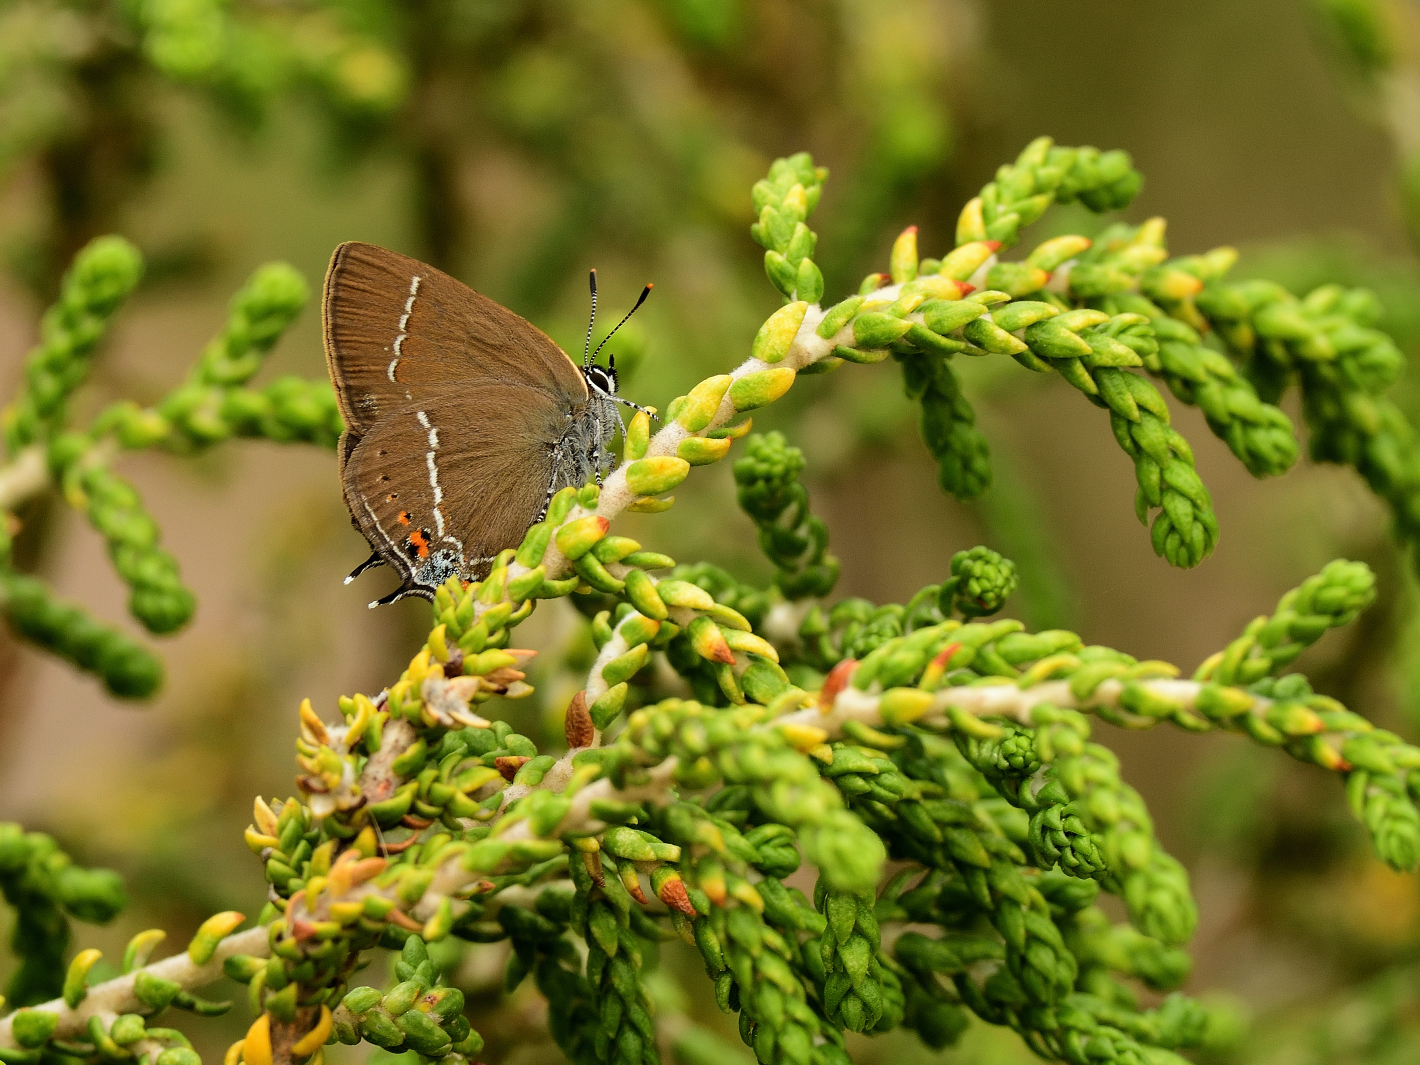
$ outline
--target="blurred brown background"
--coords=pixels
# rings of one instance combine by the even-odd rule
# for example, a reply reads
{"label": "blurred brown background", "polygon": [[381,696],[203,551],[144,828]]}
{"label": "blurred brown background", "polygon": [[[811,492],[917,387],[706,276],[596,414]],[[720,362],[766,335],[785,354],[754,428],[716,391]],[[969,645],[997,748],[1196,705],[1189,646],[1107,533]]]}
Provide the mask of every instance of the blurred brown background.
{"label": "blurred brown background", "polygon": [[[1324,279],[1377,286],[1407,352],[1420,340],[1420,288],[1402,188],[1406,139],[1376,82],[1355,69],[1322,12],[1296,0],[1145,5],[1118,0],[865,0],[441,2],[310,5],[384,48],[407,77],[391,106],[362,111],[304,90],[273,97],[259,120],[217,105],[212,84],[155,76],[129,81],[100,122],[134,122],[142,166],[102,163],[95,183],[122,186],[82,218],[54,209],[55,168],[43,137],[10,153],[0,180],[0,240],[13,267],[0,281],[0,392],[16,379],[63,249],[94,231],[117,228],[149,254],[150,279],[121,316],[87,403],[123,395],[150,401],[177,381],[223,318],[226,299],[258,263],[284,258],[317,286],[338,241],[368,239],[439,263],[574,346],[584,325],[586,269],[598,267],[604,308],[619,315],[647,279],[657,286],[617,358],[635,365],[623,391],[658,407],[705,374],[737,363],[775,298],[749,237],[749,186],[775,156],[806,148],[833,173],[815,222],[830,298],[854,289],[904,224],[920,223],[924,255],[947,249],[959,206],[1034,135],[1130,151],[1147,184],[1126,219],[1164,215],[1176,254],[1234,243],[1245,253],[1240,269],[1306,288]],[[137,903],[97,944],[113,949],[139,926],[182,931],[213,908],[257,909],[260,874],[240,840],[253,796],[290,790],[295,709],[304,695],[329,717],[337,694],[379,689],[414,645],[428,614],[417,600],[371,614],[364,603],[386,589],[380,575],[340,585],[365,548],[344,515],[331,453],[263,442],[231,444],[196,462],[144,455],[124,461],[201,604],[194,624],[160,646],[170,681],[150,707],[118,705],[91,680],[27,648],[5,648],[0,686],[0,817],[56,833],[84,859],[122,869]],[[1111,441],[1106,417],[1056,378],[1037,378],[1005,362],[965,369],[996,464],[996,487],[972,506],[944,499],[891,364],[808,379],[762,425],[784,428],[808,455],[811,492],[844,565],[838,593],[894,601],[943,576],[952,552],[983,541],[1022,562],[1027,581],[1007,613],[1189,669],[1333,556],[1370,561],[1388,590],[1370,615],[1302,660],[1320,688],[1412,739],[1420,722],[1420,648],[1412,574],[1389,538],[1383,510],[1351,472],[1306,463],[1271,483],[1252,480],[1192,410],[1174,409],[1216,503],[1223,540],[1198,570],[1179,573],[1154,557],[1132,512],[1133,470]],[[1420,891],[1372,859],[1335,783],[1233,737],[1119,733],[1097,726],[1153,809],[1165,844],[1191,864],[1202,913],[1193,989],[1236,992],[1262,1020],[1248,1062],[1401,1061],[1420,1051],[1414,956]],[[685,561],[711,559],[748,578],[767,576],[724,465],[691,479],[669,515],[627,521],[628,533]],[[56,507],[34,563],[65,595],[126,626],[125,592],[83,519]],[[325,375],[314,303],[278,347],[265,374]],[[550,653],[577,636],[572,618],[544,607],[523,640]],[[973,1032],[950,1061],[1015,1061],[1013,1039]],[[523,731],[556,738],[559,689],[551,674],[544,701],[521,709]],[[1099,228],[1100,221],[1069,209],[1050,216],[1027,239]],[[1394,37],[1403,70],[1410,39],[1402,5]],[[65,4],[0,4],[4,18]],[[917,1054],[904,1039],[862,1055]]]}

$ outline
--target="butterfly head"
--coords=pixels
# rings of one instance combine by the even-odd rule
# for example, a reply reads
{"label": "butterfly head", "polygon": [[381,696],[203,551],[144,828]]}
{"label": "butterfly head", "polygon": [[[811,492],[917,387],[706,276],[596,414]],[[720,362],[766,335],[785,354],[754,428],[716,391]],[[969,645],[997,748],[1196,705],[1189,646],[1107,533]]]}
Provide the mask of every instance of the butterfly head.
{"label": "butterfly head", "polygon": [[609,356],[609,364],[605,367],[595,364],[586,365],[582,370],[589,390],[600,392],[609,396],[616,396],[618,388],[618,377],[616,369],[614,356]]}

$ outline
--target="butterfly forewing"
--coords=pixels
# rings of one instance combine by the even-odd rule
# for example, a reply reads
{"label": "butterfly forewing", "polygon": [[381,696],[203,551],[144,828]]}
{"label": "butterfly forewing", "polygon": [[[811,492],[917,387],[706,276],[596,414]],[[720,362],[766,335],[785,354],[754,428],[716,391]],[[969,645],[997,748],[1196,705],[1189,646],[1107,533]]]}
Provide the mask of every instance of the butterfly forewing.
{"label": "butterfly forewing", "polygon": [[520,382],[571,403],[585,402],[588,393],[582,374],[563,351],[535,326],[441,271],[406,256],[369,244],[348,241],[336,249],[327,274],[323,302],[323,323],[328,364],[346,427],[361,436],[384,418],[423,400],[429,389],[442,389],[476,377]]}
{"label": "butterfly forewing", "polygon": [[481,577],[498,551],[517,546],[542,509],[554,474],[552,448],[567,420],[567,407],[543,390],[527,384],[476,378],[456,388],[430,389],[425,399],[386,416],[359,439],[347,456],[341,471],[345,496],[356,523],[376,551],[401,572],[406,590],[427,597],[451,574],[466,579]]}

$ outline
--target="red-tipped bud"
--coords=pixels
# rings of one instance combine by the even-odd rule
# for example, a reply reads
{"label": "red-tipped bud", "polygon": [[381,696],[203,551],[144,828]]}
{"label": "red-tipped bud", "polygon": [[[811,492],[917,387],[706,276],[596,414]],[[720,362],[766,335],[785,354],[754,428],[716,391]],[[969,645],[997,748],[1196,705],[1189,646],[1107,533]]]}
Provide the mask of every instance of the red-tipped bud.
{"label": "red-tipped bud", "polygon": [[818,702],[821,710],[826,713],[831,710],[837,697],[847,686],[852,675],[858,665],[857,659],[844,659],[834,666],[825,679],[823,686],[819,693]]}
{"label": "red-tipped bud", "polygon": [[693,919],[697,914],[690,900],[684,883],[679,875],[673,874],[665,878],[657,891],[658,898],[670,909]]}

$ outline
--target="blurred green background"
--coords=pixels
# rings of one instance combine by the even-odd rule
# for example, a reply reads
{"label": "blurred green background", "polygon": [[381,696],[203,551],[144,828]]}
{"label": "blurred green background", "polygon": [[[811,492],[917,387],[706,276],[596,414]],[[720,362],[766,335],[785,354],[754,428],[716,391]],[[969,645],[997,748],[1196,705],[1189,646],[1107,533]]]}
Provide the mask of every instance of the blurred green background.
{"label": "blurred green background", "polygon": [[[1410,354],[1420,352],[1420,270],[1409,222],[1420,216],[1420,98],[1415,11],[1362,0],[1200,0],[1175,6],[1110,0],[155,0],[0,0],[0,392],[8,392],[68,256],[94,234],[120,231],[144,249],[150,273],[98,367],[90,401],[155,398],[174,383],[222,320],[225,300],[259,262],[287,259],[317,287],[333,246],[348,238],[378,242],[440,265],[575,347],[586,319],[586,269],[598,267],[604,308],[619,315],[648,279],[656,294],[614,345],[626,395],[655,406],[744,358],[755,328],[778,303],[749,236],[749,187],[774,157],[806,148],[833,172],[816,219],[829,298],[854,290],[905,224],[919,224],[924,255],[948,249],[958,208],[1033,136],[1131,151],[1147,183],[1127,218],[1167,217],[1175,255],[1233,243],[1244,253],[1238,274],[1272,277],[1302,292],[1326,279],[1375,287],[1388,307],[1386,326]],[[333,454],[258,442],[183,464],[138,455],[126,463],[201,603],[195,624],[162,645],[170,682],[149,709],[114,704],[92,681],[0,635],[0,817],[56,833],[81,859],[122,869],[136,905],[94,941],[111,952],[139,927],[165,926],[177,941],[212,909],[258,909],[260,877],[240,839],[253,796],[290,790],[295,707],[305,695],[328,714],[338,693],[378,690],[412,649],[428,613],[419,601],[367,613],[382,578],[339,583],[365,552],[342,507]],[[963,368],[996,464],[993,489],[970,506],[943,497],[893,368],[854,368],[807,380],[759,424],[783,429],[808,454],[810,488],[844,566],[838,593],[894,601],[945,575],[953,551],[983,542],[1020,562],[1025,582],[1006,612],[1144,657],[1194,665],[1331,556],[1363,558],[1382,575],[1382,601],[1301,661],[1320,689],[1413,741],[1420,732],[1420,615],[1411,568],[1390,539],[1384,510],[1350,471],[1302,463],[1279,481],[1254,482],[1191,409],[1173,408],[1215,499],[1223,540],[1199,570],[1177,572],[1155,557],[1132,513],[1133,470],[1108,439],[1107,420],[1059,380],[983,359]],[[1120,732],[1098,725],[1156,815],[1163,844],[1189,863],[1202,912],[1191,991],[1235,994],[1257,1023],[1230,1061],[1275,1065],[1420,1061],[1420,889],[1371,858],[1334,781],[1231,736]],[[628,532],[684,561],[710,559],[749,579],[768,576],[724,466],[688,481],[670,514],[627,519]],[[58,509],[30,515],[16,557],[121,626],[125,593],[90,528]],[[554,739],[573,681],[554,653],[586,643],[579,619],[557,602],[528,624],[524,641],[549,653],[521,731]],[[556,1061],[532,1000],[515,1000],[490,1035],[487,1061]],[[280,345],[265,374],[325,375],[315,305]],[[980,1029],[943,1058],[960,1063],[1023,1060],[1015,1037]],[[926,1059],[928,1052],[897,1036],[857,1048],[861,1062]],[[1107,221],[1063,210],[1037,229],[1091,233]],[[241,1019],[194,1031],[203,1054],[220,1054]],[[469,989],[489,984],[489,961],[469,956],[457,974]],[[1414,380],[1401,400],[1420,415]]]}

